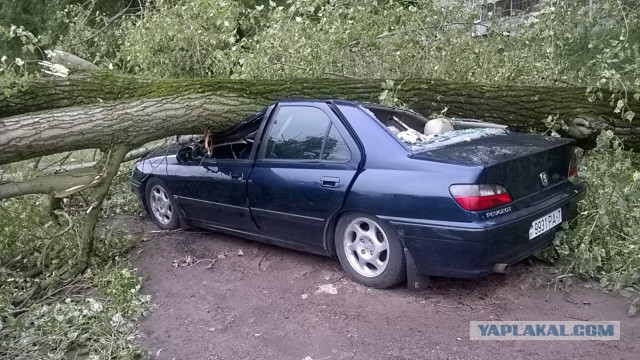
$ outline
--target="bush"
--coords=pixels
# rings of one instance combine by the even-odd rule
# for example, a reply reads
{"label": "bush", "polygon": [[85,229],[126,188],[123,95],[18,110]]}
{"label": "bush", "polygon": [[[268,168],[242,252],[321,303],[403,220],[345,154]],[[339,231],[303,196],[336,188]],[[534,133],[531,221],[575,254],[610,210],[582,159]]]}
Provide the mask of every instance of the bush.
{"label": "bush", "polygon": [[[91,359],[132,359],[143,355],[137,344],[137,321],[148,309],[150,297],[140,294],[141,280],[124,256],[138,240],[142,230],[140,224],[125,217],[108,217],[99,224],[95,241],[95,254],[87,271],[81,276],[62,285],[48,289],[26,308],[18,309],[11,306],[11,300],[52,276],[63,267],[73,262],[78,252],[78,235],[84,210],[81,200],[75,198],[64,207],[69,217],[60,217],[59,222],[53,220],[47,212],[46,196],[26,196],[0,201],[0,359],[63,359],[81,356]],[[107,216],[130,208],[137,214],[139,208],[133,206],[133,196],[128,188],[129,167],[123,167],[103,209]],[[33,268],[42,268],[40,276],[29,277],[24,274]]]}
{"label": "bush", "polygon": [[590,152],[582,165],[579,178],[588,186],[587,196],[579,204],[579,214],[570,225],[569,229],[557,235],[552,251],[546,254],[547,258],[565,258],[571,261],[567,271],[577,274],[585,275],[598,279],[603,287],[616,290],[640,284],[640,159],[638,154],[623,150],[622,144],[609,130],[599,135],[597,148]]}

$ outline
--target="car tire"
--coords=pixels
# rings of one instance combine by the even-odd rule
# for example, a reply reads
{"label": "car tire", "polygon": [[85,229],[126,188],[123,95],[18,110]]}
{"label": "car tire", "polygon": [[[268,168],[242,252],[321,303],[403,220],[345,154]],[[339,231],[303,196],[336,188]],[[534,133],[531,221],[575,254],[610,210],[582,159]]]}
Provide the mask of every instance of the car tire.
{"label": "car tire", "polygon": [[145,188],[146,190],[146,200],[148,212],[151,218],[158,227],[164,230],[173,230],[180,227],[178,209],[172,195],[163,181],[157,178],[152,178],[148,180]]}
{"label": "car tire", "polygon": [[403,248],[396,234],[387,223],[374,216],[362,213],[349,213],[342,216],[337,223],[335,234],[335,241],[336,251],[340,262],[346,273],[355,281],[374,288],[387,288],[397,285],[406,280],[406,261]]}

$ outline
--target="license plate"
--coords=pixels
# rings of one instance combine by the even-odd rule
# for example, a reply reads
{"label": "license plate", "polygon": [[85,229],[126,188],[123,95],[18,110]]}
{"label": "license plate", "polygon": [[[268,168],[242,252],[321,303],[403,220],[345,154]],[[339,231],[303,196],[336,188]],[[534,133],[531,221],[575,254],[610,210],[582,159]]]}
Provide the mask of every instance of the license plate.
{"label": "license plate", "polygon": [[562,222],[562,214],[561,209],[558,209],[540,218],[533,221],[529,230],[529,238],[530,240],[542,234],[551,229]]}

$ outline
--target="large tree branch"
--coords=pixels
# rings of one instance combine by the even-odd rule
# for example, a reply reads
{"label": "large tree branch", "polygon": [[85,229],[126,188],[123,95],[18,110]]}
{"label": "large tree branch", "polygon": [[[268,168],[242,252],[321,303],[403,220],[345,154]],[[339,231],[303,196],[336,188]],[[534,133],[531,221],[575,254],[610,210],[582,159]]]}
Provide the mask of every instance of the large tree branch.
{"label": "large tree branch", "polygon": [[[119,100],[131,101],[139,99],[173,97],[183,95],[216,95],[220,97],[245,97],[261,104],[289,97],[320,98],[334,98],[376,102],[382,90],[383,79],[306,79],[272,80],[206,79],[153,79],[107,73],[99,71],[66,78],[43,78],[33,80],[28,87],[9,97],[0,93],[0,117],[78,105],[94,104]],[[617,119],[609,100],[611,93],[603,90],[603,100],[589,101],[586,95],[587,87],[542,87],[503,85],[497,86],[478,83],[465,83],[431,79],[402,79],[394,82],[401,85],[396,95],[409,106],[419,111],[439,111],[447,107],[454,114],[476,114],[488,119],[520,118],[540,120],[551,114],[601,116],[607,119]],[[640,101],[629,98],[629,108],[640,111]]]}
{"label": "large tree branch", "polygon": [[43,176],[23,181],[13,181],[4,183],[0,183],[0,199],[2,199],[30,194],[52,194],[58,197],[65,197],[80,190],[94,185],[100,180],[101,176],[96,176],[94,169],[84,169],[80,171],[61,174]]}
{"label": "large tree branch", "polygon": [[4,131],[0,136],[0,164],[12,162],[54,153],[91,148],[105,148],[113,144],[125,144],[130,147],[139,146],[154,140],[173,135],[199,133],[207,126],[217,128],[224,128],[234,124],[245,115],[258,110],[260,106],[247,99],[226,97],[222,98],[211,95],[170,97],[76,107],[0,119],[0,126]]}
{"label": "large tree branch", "polygon": [[69,53],[63,51],[57,50],[47,51],[47,56],[52,64],[60,65],[75,73],[80,72],[93,72],[98,71],[101,69],[96,65],[87,60],[81,58]]}
{"label": "large tree branch", "polygon": [[[104,148],[116,143],[136,146],[167,136],[202,132],[204,127],[220,130],[233,125],[245,116],[271,102],[290,97],[315,98],[333,98],[375,102],[382,90],[382,80],[332,79],[301,79],[285,81],[267,80],[197,79],[149,79],[98,72],[65,78],[36,80],[27,88],[8,98],[0,93],[0,116],[9,116],[0,119],[0,164],[31,158],[58,152],[90,148]],[[607,100],[588,101],[585,88],[573,87],[492,86],[484,84],[451,82],[441,80],[407,79],[398,82],[397,96],[409,107],[426,114],[448,108],[448,115],[486,120],[508,125],[514,130],[546,129],[542,121],[549,115],[557,115],[570,126],[569,136],[593,141],[599,130],[611,129],[626,142],[627,146],[640,150],[640,121],[631,122],[620,119]],[[640,114],[640,101],[629,98],[628,107]],[[611,95],[604,92],[604,99]]]}
{"label": "large tree branch", "polygon": [[[42,164],[37,168],[46,175],[49,174],[55,174],[73,171],[79,171],[90,168],[95,167],[98,161],[89,161],[91,162],[76,163],[65,165]],[[147,153],[167,146],[174,142],[165,142],[161,144],[148,144],[138,148],[129,152],[122,161],[124,163],[139,158]],[[11,174],[6,174],[5,177],[10,179]]]}
{"label": "large tree branch", "polygon": [[[50,194],[55,198],[59,199],[97,185],[102,177],[101,175],[95,175],[97,162],[92,162],[52,167],[43,170],[44,175],[30,179],[24,180],[10,180],[17,177],[5,174],[5,178],[10,181],[0,182],[0,200],[2,199],[31,194]],[[166,146],[166,144],[161,145],[151,145],[141,147],[126,154],[122,161],[123,162],[129,161],[138,158],[148,152]]]}

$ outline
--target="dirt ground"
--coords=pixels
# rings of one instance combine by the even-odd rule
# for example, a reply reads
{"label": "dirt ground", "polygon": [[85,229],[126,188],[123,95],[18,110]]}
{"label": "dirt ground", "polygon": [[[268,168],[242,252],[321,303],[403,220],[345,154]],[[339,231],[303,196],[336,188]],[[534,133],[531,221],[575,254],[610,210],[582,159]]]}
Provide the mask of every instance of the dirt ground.
{"label": "dirt ground", "polygon": [[[158,232],[147,222],[145,241],[130,253],[131,260],[145,278],[143,292],[153,295],[155,308],[141,324],[142,344],[152,359],[293,359],[297,360],[348,359],[495,359],[552,358],[577,359],[603,358],[614,359],[640,359],[640,318],[626,316],[631,299],[603,292],[594,284],[574,280],[568,292],[551,283],[550,270],[539,265],[518,264],[507,275],[495,275],[477,280],[434,279],[430,289],[420,292],[410,291],[404,286],[388,290],[366,288],[347,279],[337,260],[289,250],[216,233],[202,232]],[[621,320],[621,341],[470,341],[468,322],[472,320]]]}

